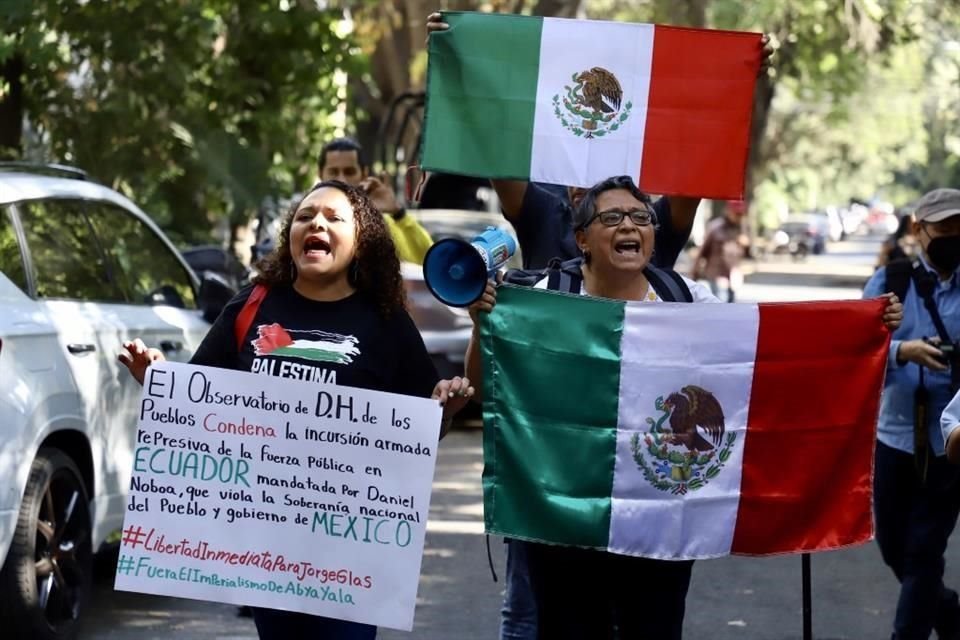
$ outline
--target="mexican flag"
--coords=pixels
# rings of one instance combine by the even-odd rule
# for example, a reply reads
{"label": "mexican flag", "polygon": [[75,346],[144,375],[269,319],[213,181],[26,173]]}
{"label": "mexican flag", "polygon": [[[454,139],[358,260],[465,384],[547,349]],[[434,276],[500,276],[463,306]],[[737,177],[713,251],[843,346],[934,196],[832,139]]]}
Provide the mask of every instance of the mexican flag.
{"label": "mexican flag", "polygon": [[875,428],[890,336],[882,322],[883,300],[770,304],[627,303],[503,285],[493,312],[483,320],[481,339],[484,371],[484,507],[487,532],[514,538],[598,549],[620,554],[667,559],[707,558],[732,554],[759,555],[834,549],[867,541],[872,535],[872,468]]}
{"label": "mexican flag", "polygon": [[443,12],[450,29],[430,35],[422,164],[423,169],[492,178],[510,178],[585,187],[615,175],[632,175],[644,191],[657,194],[692,195],[721,199],[742,199],[755,83],[760,63],[760,34],[668,27],[655,25],[492,14]]}

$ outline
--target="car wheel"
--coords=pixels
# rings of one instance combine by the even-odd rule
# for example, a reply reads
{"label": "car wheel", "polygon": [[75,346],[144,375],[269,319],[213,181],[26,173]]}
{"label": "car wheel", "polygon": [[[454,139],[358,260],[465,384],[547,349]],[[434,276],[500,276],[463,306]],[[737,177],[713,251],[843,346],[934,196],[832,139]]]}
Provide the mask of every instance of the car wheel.
{"label": "car wheel", "polygon": [[76,637],[81,613],[89,593],[92,564],[91,525],[88,495],[79,471],[71,459],[57,449],[41,449],[32,465],[13,538],[0,577],[5,623],[13,638],[62,640]]}

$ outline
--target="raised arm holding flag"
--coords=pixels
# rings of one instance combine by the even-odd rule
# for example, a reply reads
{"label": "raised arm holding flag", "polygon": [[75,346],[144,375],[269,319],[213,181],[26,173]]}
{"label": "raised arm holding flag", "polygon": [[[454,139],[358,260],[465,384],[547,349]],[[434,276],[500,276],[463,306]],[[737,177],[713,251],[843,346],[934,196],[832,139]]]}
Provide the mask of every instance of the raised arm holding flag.
{"label": "raised arm holding flag", "polygon": [[[870,446],[888,331],[899,326],[903,309],[897,300],[809,305],[718,305],[700,309],[647,303],[679,300],[686,287],[689,302],[718,302],[704,286],[673,274],[650,267],[656,221],[646,196],[626,177],[600,182],[584,196],[573,222],[583,261],[545,270],[536,286],[584,297],[533,292],[512,286],[492,286],[471,311],[479,321],[466,359],[485,404],[485,519],[487,531],[526,540],[531,582],[537,605],[540,638],[609,638],[615,626],[624,637],[680,639],[692,559],[738,553],[755,555],[831,548],[864,542],[872,533],[869,492]],[[858,377],[845,376],[837,361],[858,367]],[[815,471],[802,462],[815,452],[822,465]],[[526,274],[508,273],[504,282],[530,282]]]}

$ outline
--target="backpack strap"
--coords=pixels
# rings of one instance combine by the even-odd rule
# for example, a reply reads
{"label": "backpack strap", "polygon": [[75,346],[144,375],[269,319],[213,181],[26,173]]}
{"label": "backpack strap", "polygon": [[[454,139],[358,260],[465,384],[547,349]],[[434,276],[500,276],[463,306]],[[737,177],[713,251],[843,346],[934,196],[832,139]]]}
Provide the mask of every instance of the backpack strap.
{"label": "backpack strap", "polygon": [[648,264],[643,271],[650,285],[661,299],[666,302],[683,302],[690,303],[694,301],[689,287],[680,274],[671,269],[662,269]]}
{"label": "backpack strap", "polygon": [[237,348],[237,352],[242,351],[243,341],[251,326],[258,310],[269,289],[266,285],[258,284],[254,287],[237,317],[235,323],[235,333]]}
{"label": "backpack strap", "polygon": [[562,272],[557,268],[547,268],[547,289],[556,291],[560,290],[561,274]]}
{"label": "backpack strap", "polygon": [[[545,270],[509,270],[504,278],[504,282],[526,286],[532,286],[544,278],[548,277],[547,288],[551,290],[577,294],[581,291],[583,279],[582,269],[583,259],[579,257],[562,262],[553,259]],[[670,269],[663,269],[648,265],[643,271],[654,290],[661,299],[668,302],[693,302],[692,293],[680,274]]]}
{"label": "backpack strap", "polygon": [[532,287],[549,273],[544,269],[510,269],[503,275],[502,282],[519,286]]}
{"label": "backpack strap", "polygon": [[895,293],[900,301],[904,301],[906,294],[910,287],[915,267],[912,261],[908,259],[894,260],[886,265],[884,291]]}
{"label": "backpack strap", "polygon": [[583,279],[582,270],[583,259],[579,257],[565,261],[556,266],[556,271],[558,275],[555,286],[553,286],[551,281],[548,281],[548,289],[571,293],[579,295],[581,291]]}
{"label": "backpack strap", "polygon": [[562,262],[555,257],[549,262],[547,267],[543,269],[530,269],[526,270],[514,269],[507,271],[503,278],[503,282],[516,285],[532,287],[547,277],[547,289],[579,294],[581,289],[582,279],[581,265],[583,259],[577,258]]}

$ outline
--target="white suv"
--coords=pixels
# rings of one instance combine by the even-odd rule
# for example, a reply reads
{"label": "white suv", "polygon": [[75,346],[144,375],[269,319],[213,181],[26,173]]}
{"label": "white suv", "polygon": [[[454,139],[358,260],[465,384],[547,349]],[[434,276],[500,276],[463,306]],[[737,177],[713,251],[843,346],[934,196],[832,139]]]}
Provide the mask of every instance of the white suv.
{"label": "white suv", "polygon": [[140,209],[117,192],[83,179],[82,172],[64,169],[37,171],[0,165],[0,563],[0,615],[4,638],[69,638],[75,636],[90,581],[92,555],[122,524],[134,449],[139,388],[116,358],[123,341],[137,336],[162,349],[171,360],[187,360],[232,291],[211,277],[201,284],[165,236]]}

